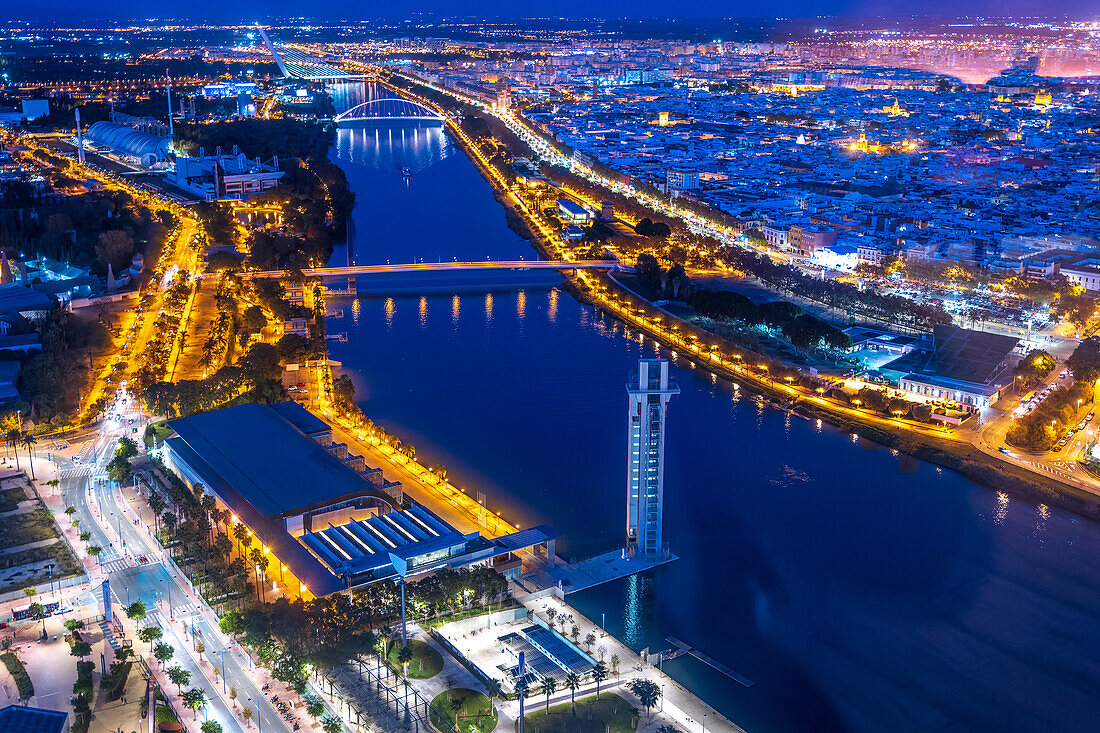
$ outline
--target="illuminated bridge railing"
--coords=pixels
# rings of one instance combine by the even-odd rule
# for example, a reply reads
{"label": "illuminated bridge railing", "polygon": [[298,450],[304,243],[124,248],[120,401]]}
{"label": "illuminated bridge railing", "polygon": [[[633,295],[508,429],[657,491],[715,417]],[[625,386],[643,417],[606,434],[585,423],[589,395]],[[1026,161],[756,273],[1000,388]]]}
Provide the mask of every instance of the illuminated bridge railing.
{"label": "illuminated bridge railing", "polygon": [[[615,260],[551,261],[487,261],[433,263],[429,262],[303,269],[302,273],[308,277],[336,277],[392,273],[501,270],[531,270],[628,269]],[[245,277],[260,278],[280,278],[287,273],[279,269],[271,271],[255,271],[242,273]]]}
{"label": "illuminated bridge railing", "polygon": [[399,98],[380,98],[365,102],[335,116],[335,122],[354,121],[406,119],[411,120],[442,120],[443,118],[433,110],[425,106],[412,101]]}

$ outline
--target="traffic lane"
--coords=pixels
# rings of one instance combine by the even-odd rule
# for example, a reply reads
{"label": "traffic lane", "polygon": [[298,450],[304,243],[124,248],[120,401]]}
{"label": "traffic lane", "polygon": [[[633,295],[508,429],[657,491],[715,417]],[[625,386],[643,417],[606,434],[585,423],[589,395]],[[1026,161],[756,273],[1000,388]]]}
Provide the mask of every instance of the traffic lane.
{"label": "traffic lane", "polygon": [[97,545],[105,550],[112,545],[103,529],[94,516],[89,501],[89,488],[90,478],[86,476],[62,478],[62,496],[66,506],[73,506],[76,510],[75,516],[80,522],[77,528],[82,532],[89,532],[91,536],[88,545]]}
{"label": "traffic lane", "polygon": [[[152,565],[141,565],[124,568],[112,575],[112,585],[117,596],[124,599],[126,584],[133,583],[130,592],[131,602],[140,596],[151,609],[161,600],[172,608],[187,606],[194,608],[196,603],[189,594],[189,588],[177,573],[169,571],[163,563]],[[262,698],[263,694],[247,670],[248,662],[238,651],[236,656],[226,654],[226,671],[233,686],[237,687],[239,694],[248,698]],[[121,525],[131,556],[144,554],[148,557],[160,557],[161,549],[152,547],[147,536],[134,525],[127,514]],[[202,637],[208,649],[215,647],[220,650],[225,648],[220,639],[220,629],[216,629],[204,614],[194,614],[186,619],[188,628],[193,621],[195,628],[202,630]],[[275,730],[286,723],[268,702],[256,706],[256,715],[261,717],[261,725],[276,726],[268,729]],[[103,500],[119,511],[117,491],[102,484],[98,489]],[[165,620],[171,620],[171,610]],[[123,583],[121,589],[115,583]]]}
{"label": "traffic lane", "polygon": [[167,597],[166,585],[171,578],[162,564],[155,565],[129,566],[116,571],[110,574],[111,585],[115,593],[124,604],[128,601],[132,603],[138,600],[143,601],[149,610],[155,609],[158,599]]}
{"label": "traffic lane", "polygon": [[[191,672],[190,686],[203,689],[207,697],[206,718],[222,724],[224,730],[244,731],[227,704],[214,688],[214,683],[192,656],[190,641],[167,620],[162,618],[158,624],[164,631],[163,639],[177,650],[184,650],[185,653],[173,655],[171,663]],[[153,660],[151,664],[159,664]]]}
{"label": "traffic lane", "polygon": [[250,704],[261,723],[261,729],[287,731],[290,727],[260,689],[251,674],[251,666],[246,656],[239,650],[222,643],[220,630],[216,629],[204,614],[194,617],[195,626],[208,650],[214,649],[214,656],[208,651],[207,656],[211,663],[224,664],[224,675],[227,685],[236,687],[238,691],[238,700],[245,704]]}

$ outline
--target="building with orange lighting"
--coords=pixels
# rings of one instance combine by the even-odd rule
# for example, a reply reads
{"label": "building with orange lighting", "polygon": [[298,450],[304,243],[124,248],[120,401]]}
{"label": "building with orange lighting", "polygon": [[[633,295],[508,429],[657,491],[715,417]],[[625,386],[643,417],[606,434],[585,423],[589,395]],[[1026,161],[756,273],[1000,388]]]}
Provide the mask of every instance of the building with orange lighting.
{"label": "building with orange lighting", "polygon": [[508,577],[516,577],[522,568],[519,553],[539,546],[538,556],[553,558],[556,534],[549,526],[535,527],[490,540],[477,533],[461,533],[425,507],[405,499],[400,484],[384,480],[381,470],[366,466],[361,457],[349,453],[345,444],[333,442],[331,427],[297,403],[290,401],[272,405],[244,404],[173,420],[168,425],[176,432],[163,443],[163,462],[191,488],[199,485],[252,534],[269,563],[256,571],[291,598],[321,596],[398,576],[393,559],[407,569],[407,578],[424,575],[439,569],[486,564]]}

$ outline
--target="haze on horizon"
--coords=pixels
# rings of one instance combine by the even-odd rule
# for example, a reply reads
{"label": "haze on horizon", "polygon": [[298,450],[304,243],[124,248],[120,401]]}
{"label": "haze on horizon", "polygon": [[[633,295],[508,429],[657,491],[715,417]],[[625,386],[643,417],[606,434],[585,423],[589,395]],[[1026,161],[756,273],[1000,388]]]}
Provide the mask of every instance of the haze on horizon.
{"label": "haze on horizon", "polygon": [[[534,18],[547,9],[518,10],[511,0],[486,0],[474,3],[457,0],[424,0],[383,3],[368,3],[338,0],[304,3],[299,0],[244,0],[230,4],[213,0],[194,0],[185,4],[152,5],[142,0],[110,0],[100,3],[89,3],[85,0],[48,0],[7,9],[9,20],[59,21],[64,20],[99,21],[144,18],[182,18],[230,23],[254,19],[301,17],[305,20],[355,19],[375,17],[403,18],[463,16],[493,18]],[[1093,0],[1050,0],[1040,3],[1035,0],[926,0],[918,5],[902,0],[774,0],[765,14],[756,3],[698,0],[687,8],[679,5],[674,16],[667,2],[655,0],[602,0],[598,2],[564,0],[553,5],[554,18],[666,18],[813,17],[880,18],[988,16],[998,18],[1046,18],[1067,16],[1082,20],[1100,19],[1100,6]]]}

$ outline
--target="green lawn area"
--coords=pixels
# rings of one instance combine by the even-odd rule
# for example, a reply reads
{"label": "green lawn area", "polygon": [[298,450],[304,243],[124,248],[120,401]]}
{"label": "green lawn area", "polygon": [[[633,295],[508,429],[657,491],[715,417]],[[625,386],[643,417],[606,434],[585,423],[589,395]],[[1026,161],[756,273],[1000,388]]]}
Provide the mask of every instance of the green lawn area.
{"label": "green lawn area", "polygon": [[158,446],[162,444],[166,438],[174,434],[174,431],[167,426],[167,420],[149,424],[144,432],[143,439],[146,446],[152,446],[154,437]]}
{"label": "green lawn area", "polygon": [[[473,608],[463,609],[453,614],[446,614],[436,618],[422,620],[419,622],[422,627],[426,625],[433,628],[441,626],[445,624],[478,616],[487,615],[488,611],[488,607],[484,606],[479,606]],[[493,614],[506,610],[514,608],[518,608],[520,604],[512,599],[508,599],[506,603],[492,605]]]}
{"label": "green lawn area", "polygon": [[[445,663],[439,652],[423,641],[411,639],[408,643],[413,656],[409,663],[408,674],[409,679],[427,679],[433,677],[441,671]],[[399,640],[390,647],[389,662],[395,669],[399,669],[401,664],[398,659],[400,644]]]}
{"label": "green lawn area", "polygon": [[497,714],[486,695],[464,688],[446,691],[435,697],[431,704],[431,722],[441,730],[448,731],[453,730],[449,726],[455,723],[455,715],[451,705],[452,698],[462,700],[463,704],[458,713],[459,733],[488,733],[494,729],[497,723]]}
{"label": "green lawn area", "polygon": [[574,715],[568,702],[564,704],[551,707],[548,714],[540,707],[535,706],[539,696],[529,696],[525,718],[525,732],[530,733],[605,733],[609,728],[611,733],[633,733],[637,717],[633,706],[621,697],[612,693],[602,693],[597,701],[594,695],[576,701],[576,714]]}

